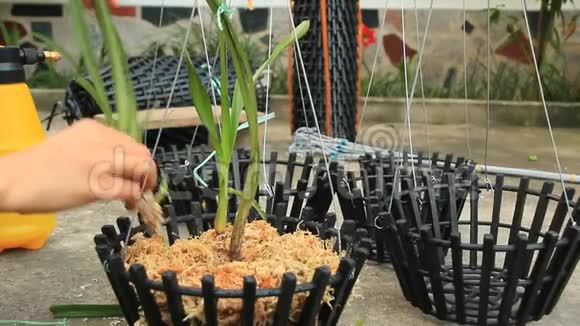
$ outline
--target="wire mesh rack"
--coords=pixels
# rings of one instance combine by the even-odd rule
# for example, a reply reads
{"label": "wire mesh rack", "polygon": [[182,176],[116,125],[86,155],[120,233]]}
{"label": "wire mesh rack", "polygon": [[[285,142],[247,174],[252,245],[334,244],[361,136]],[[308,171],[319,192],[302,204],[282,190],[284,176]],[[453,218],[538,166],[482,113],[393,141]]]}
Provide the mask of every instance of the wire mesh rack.
{"label": "wire mesh rack", "polygon": [[[137,106],[139,110],[154,108],[177,107],[187,107],[193,105],[189,85],[187,70],[183,67],[177,72],[179,61],[177,57],[169,56],[161,56],[156,58],[150,57],[131,57],[128,61],[130,78],[134,86]],[[67,121],[94,116],[102,112],[94,99],[73,79],[66,89],[64,105]],[[207,133],[204,127],[200,127],[197,131],[193,128],[168,128],[163,130],[160,147],[168,147],[175,145],[189,145],[195,133],[196,139],[195,144],[207,144]],[[194,59],[194,65],[212,101],[215,92],[216,103],[220,105],[219,78],[220,74],[219,61],[211,67],[212,75],[210,76],[208,65],[205,58]],[[114,112],[116,108],[116,102],[111,67],[109,65],[101,67],[100,76],[104,83],[107,97]],[[258,110],[264,113],[266,102],[266,90],[264,77],[256,80],[256,86],[258,105]],[[229,63],[229,97],[233,94],[235,83],[235,75],[232,63]],[[153,147],[157,137],[158,129],[148,132],[144,141],[148,146]],[[176,73],[177,77],[175,87],[172,89]]]}

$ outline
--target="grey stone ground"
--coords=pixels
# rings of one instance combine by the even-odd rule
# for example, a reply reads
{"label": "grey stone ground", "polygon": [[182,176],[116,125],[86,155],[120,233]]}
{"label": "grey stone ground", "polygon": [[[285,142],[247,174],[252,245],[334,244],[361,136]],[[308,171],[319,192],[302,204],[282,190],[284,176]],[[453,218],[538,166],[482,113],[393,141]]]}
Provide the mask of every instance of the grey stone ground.
{"label": "grey stone ground", "polygon": [[[108,283],[94,252],[92,238],[102,225],[113,222],[116,217],[124,213],[121,205],[114,203],[100,203],[59,214],[57,227],[45,248],[39,251],[11,251],[0,254],[0,319],[50,320],[48,309],[51,304],[90,303],[113,303],[114,299]],[[364,269],[347,308],[343,315],[341,325],[354,325],[359,319],[366,318],[366,325],[444,325],[433,317],[423,315],[404,300],[391,266],[368,263]],[[538,128],[515,128],[504,127],[493,129],[490,134],[489,164],[555,170],[551,147],[545,130]],[[580,304],[580,279],[573,277],[558,306],[551,316],[546,316],[538,325],[577,325],[577,308]],[[431,149],[465,155],[464,125],[431,125],[430,142]],[[580,136],[580,130],[559,129],[556,133],[564,168],[569,171],[580,172],[577,150],[577,141]],[[289,134],[286,124],[276,123],[270,126],[269,137],[270,149],[285,150],[289,140]],[[471,129],[473,157],[479,161],[483,160],[483,130]],[[416,125],[413,131],[416,148],[426,149],[424,125]],[[102,325],[117,324],[116,320],[76,320],[73,325]],[[483,195],[480,216],[489,216],[489,196]],[[536,162],[528,162],[528,154],[535,154],[540,159]],[[529,202],[525,212],[533,210],[534,203]],[[372,126],[372,122],[367,122],[367,126]]]}

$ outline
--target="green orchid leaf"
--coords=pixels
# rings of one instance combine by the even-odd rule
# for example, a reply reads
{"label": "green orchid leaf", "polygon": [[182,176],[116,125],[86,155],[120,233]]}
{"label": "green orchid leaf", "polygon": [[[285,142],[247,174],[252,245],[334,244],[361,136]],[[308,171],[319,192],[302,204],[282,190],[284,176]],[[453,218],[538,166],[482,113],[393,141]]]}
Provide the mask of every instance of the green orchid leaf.
{"label": "green orchid leaf", "polygon": [[221,153],[220,138],[214,117],[214,114],[212,105],[206,89],[203,84],[198,74],[188,53],[187,52],[185,58],[186,60],[190,91],[196,110],[203,124],[208,130],[209,138],[217,153]]}
{"label": "green orchid leaf", "polygon": [[79,305],[72,304],[70,305],[54,305],[49,308],[53,318],[98,318],[119,317],[123,317],[123,313],[119,305],[93,305],[89,304]]}
{"label": "green orchid leaf", "polygon": [[[266,213],[261,207],[258,202],[254,200],[252,203],[252,206],[258,213],[263,220],[268,220],[267,214]],[[233,188],[229,188],[228,192],[239,197],[240,197],[244,194],[242,192]]]}
{"label": "green orchid leaf", "polygon": [[103,33],[104,42],[108,51],[110,60],[116,98],[115,97],[119,119],[118,126],[120,130],[126,133],[138,142],[142,141],[140,131],[137,120],[137,110],[134,92],[134,87],[129,79],[127,58],[118,34],[113,24],[112,19],[107,2],[104,0],[96,0],[94,2],[98,20]]}
{"label": "green orchid leaf", "polygon": [[74,30],[77,38],[77,42],[80,47],[81,53],[88,73],[94,86],[94,92],[93,97],[97,102],[101,110],[105,115],[107,123],[111,125],[113,124],[112,113],[112,108],[107,98],[103,82],[100,76],[100,73],[89,36],[89,33],[84,18],[85,9],[80,0],[73,0],[71,3],[71,10],[75,28]]}
{"label": "green orchid leaf", "polygon": [[290,46],[295,42],[295,38],[300,39],[307,33],[310,27],[310,21],[307,20],[300,23],[296,28],[295,33],[290,34],[277,44],[273,50],[270,56],[254,74],[254,80],[256,80],[264,71],[268,66],[272,65],[277,58]]}

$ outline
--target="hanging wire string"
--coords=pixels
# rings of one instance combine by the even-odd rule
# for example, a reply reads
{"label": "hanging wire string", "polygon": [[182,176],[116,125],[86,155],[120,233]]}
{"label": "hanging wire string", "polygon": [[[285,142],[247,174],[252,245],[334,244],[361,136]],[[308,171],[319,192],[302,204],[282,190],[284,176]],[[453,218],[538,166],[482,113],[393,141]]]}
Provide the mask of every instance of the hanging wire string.
{"label": "hanging wire string", "polygon": [[470,146],[469,127],[470,129],[469,115],[469,111],[467,77],[467,72],[468,66],[467,61],[467,57],[466,34],[467,36],[466,27],[466,21],[467,23],[466,14],[466,0],[463,0],[463,55],[464,63],[463,61],[464,69],[464,85],[465,107],[465,121],[466,125],[465,134],[465,138],[466,146],[469,158],[472,159],[472,154]]}
{"label": "hanging wire string", "polygon": [[[304,96],[302,83],[302,79],[300,75],[301,73],[299,69],[298,68],[299,66],[298,59],[297,55],[293,55],[294,63],[297,68],[297,77],[300,95],[301,97],[301,104],[305,121],[306,126],[309,130],[310,129],[310,125],[308,117],[306,108],[306,104],[304,100]],[[313,153],[313,149],[312,142],[310,138],[308,138],[308,140],[311,150],[310,149],[311,154]]]}
{"label": "hanging wire string", "polygon": [[[193,21],[195,16],[196,8],[198,8],[198,0],[195,0],[194,4],[191,11],[188,27],[183,41],[182,48],[180,56],[170,91],[162,121],[164,122],[169,116],[170,109],[172,100],[175,90],[179,76],[185,53],[187,49],[187,45],[191,32],[193,25]],[[154,158],[160,141],[163,128],[163,122],[158,131],[152,153],[152,157]],[[148,179],[148,175],[146,175],[143,180],[141,188],[141,192],[143,193]],[[127,243],[131,232],[128,233],[124,243]],[[131,228],[134,224],[133,218],[131,219]],[[201,13],[199,16],[201,17]]]}
{"label": "hanging wire string", "polygon": [[[166,110],[163,117],[163,122],[167,119],[169,115],[172,100],[175,90],[183,62],[184,57],[187,50],[187,45],[191,32],[196,9],[198,6],[198,0],[195,0],[194,5],[192,8],[190,16],[189,24],[183,41],[182,48],[175,75],[173,81],[166,106]],[[152,154],[154,158],[158,147],[159,143],[163,129],[163,124],[161,124],[160,128],[157,135]],[[145,186],[146,182],[143,183]],[[201,17],[201,13],[199,16]]]}
{"label": "hanging wire string", "polygon": [[[434,0],[431,0],[424,33],[420,48],[418,52],[418,56],[417,67],[421,67],[426,41],[430,30],[433,7]],[[413,101],[414,95],[415,90],[418,78],[419,69],[416,69],[408,100],[409,106],[411,106]],[[390,196],[387,212],[390,213],[391,211],[394,196]],[[394,179],[396,183],[398,177],[399,169],[398,167],[395,171]],[[404,152],[403,151],[403,141],[402,143],[400,153]],[[403,161],[402,158],[399,163],[402,168]],[[415,156],[411,152],[411,157]],[[407,112],[408,115],[411,112]],[[413,160],[410,161],[413,163]]]}
{"label": "hanging wire string", "polygon": [[490,73],[491,43],[491,11],[490,0],[487,0],[488,9],[487,12],[487,43],[486,47],[487,57],[487,92],[486,115],[485,145],[484,154],[484,167],[485,181],[488,185],[488,189],[492,189],[491,182],[488,176],[488,145],[489,141],[490,117],[491,114],[490,109],[490,102],[491,80]]}
{"label": "hanging wire string", "polygon": [[[381,47],[377,45],[374,56],[369,82],[364,100],[360,119],[359,124],[359,130],[362,130],[365,115],[368,103],[370,93],[374,79],[374,75],[376,70],[379,54]],[[385,0],[384,13],[380,29],[379,35],[382,35],[387,21],[388,6],[389,0]],[[356,134],[354,144],[353,150],[355,150],[358,143],[358,139],[360,134],[360,132]]]}
{"label": "hanging wire string", "polygon": [[[404,4],[404,0],[401,0],[401,19],[403,42],[402,41],[403,59],[404,76],[405,96],[406,110],[405,119],[405,123],[408,130],[409,146],[411,156],[414,156],[413,149],[412,135],[411,118],[411,106],[409,100],[408,72],[406,48],[405,18]],[[414,160],[409,160],[411,161],[413,181],[415,188],[417,185],[415,171]],[[403,136],[402,148],[405,144],[405,140]],[[420,72],[420,66],[417,66],[417,71]],[[403,166],[403,160],[401,160],[400,165]]]}
{"label": "hanging wire string", "polygon": [[[541,76],[540,69],[539,69],[532,35],[527,15],[527,7],[526,0],[521,0],[522,4],[524,18],[528,35],[529,43],[533,61],[542,103],[543,106],[552,146],[559,174],[564,196],[566,200],[567,204],[569,204],[570,200],[567,193],[558,150],[554,135],[553,129],[551,124],[551,120],[547,106]],[[578,221],[573,221],[576,226]]]}
{"label": "hanging wire string", "polygon": [[[200,11],[199,18],[201,27],[202,43],[203,41],[205,60],[206,58],[206,64],[208,72],[210,83],[210,88],[212,96],[213,104],[215,106],[217,106],[217,99],[216,97],[214,83],[210,82],[213,78],[213,72],[212,65],[210,65],[207,42],[203,20],[201,12]],[[217,122],[220,133],[221,133],[221,119],[217,119]],[[217,18],[218,23],[221,24],[221,15],[218,13]],[[221,96],[228,96],[228,94],[221,94]],[[198,1],[196,0],[196,5]],[[225,6],[225,2],[223,5]],[[228,12],[226,9],[226,13]],[[222,25],[217,25],[220,26]],[[185,44],[184,47],[185,49]],[[227,61],[226,64],[227,66]],[[212,110],[213,112],[213,107]]]}
{"label": "hanging wire string", "polygon": [[[294,21],[294,16],[292,10],[291,0],[288,0],[288,8],[292,30],[299,61],[304,77],[306,89],[310,103],[311,109],[314,117],[314,121],[318,135],[320,144],[321,144],[323,157],[327,173],[332,197],[332,203],[334,211],[338,212],[336,204],[334,188],[329,164],[327,154],[322,144],[323,144],[321,132],[312,95],[301,51],[296,32],[296,27]],[[343,218],[339,217],[336,222],[338,242],[339,251],[341,251],[341,230]]]}
{"label": "hanging wire string", "polygon": [[[423,74],[422,67],[418,66],[420,82],[421,97],[422,101],[421,102],[424,115],[424,120],[426,137],[426,144],[428,156],[431,157],[430,142],[430,129],[426,104],[425,100],[425,96]],[[414,8],[416,32],[416,37],[417,45],[421,44],[420,43],[419,20],[416,0],[413,0],[414,4]],[[433,161],[429,160],[429,166],[431,167],[432,162]]]}
{"label": "hanging wire string", "polygon": [[[160,46],[160,42],[156,40],[155,44],[153,62],[152,71],[149,77],[149,88],[146,94],[147,98],[146,109],[151,109],[151,95],[155,86],[154,79],[156,72],[158,55]],[[159,16],[158,29],[162,27],[163,20],[164,14],[164,9],[166,0],[162,0],[160,12]],[[146,128],[144,131],[144,139],[147,139],[148,130]]]}
{"label": "hanging wire string", "polygon": [[[197,9],[200,21],[201,32],[203,41],[204,51],[206,62],[205,64],[208,68],[209,77],[210,81],[210,88],[214,107],[217,106],[216,89],[217,86],[217,92],[220,92],[219,83],[219,78],[214,78],[213,73],[212,73],[215,68],[219,56],[219,52],[220,40],[217,41],[216,53],[215,53],[213,62],[210,66],[210,62],[208,52],[207,40],[205,36],[205,27],[203,21],[202,14],[199,5],[197,5]],[[195,127],[189,147],[190,151],[192,150],[200,126],[198,123]],[[218,128],[221,133],[221,122],[218,118]],[[230,0],[227,6],[231,5],[231,0]],[[221,93],[218,96],[223,96]],[[227,97],[230,94],[226,94]]]}
{"label": "hanging wire string", "polygon": [[[266,146],[268,135],[268,121],[265,121],[264,128],[262,159],[263,176],[264,184],[265,189],[267,190],[270,196],[273,196],[273,192],[270,186],[267,182],[266,159]],[[270,1],[269,16],[269,30],[268,47],[268,51],[267,58],[270,58],[272,50],[273,26],[273,1],[265,0],[265,4]],[[266,92],[265,107],[265,114],[267,115],[269,111],[269,104],[271,69],[270,63],[267,68]]]}
{"label": "hanging wire string", "polygon": [[[206,62],[205,66],[207,66],[209,78],[210,89],[212,97],[213,105],[217,106],[216,90],[214,88],[218,85],[214,85],[213,71],[213,67],[214,66],[210,65],[208,50],[207,41],[205,34],[205,29],[203,21],[202,14],[199,7],[198,3],[197,6],[201,30],[202,40]],[[195,126],[193,135],[189,145],[190,150],[192,149],[194,144],[197,133],[200,126],[199,124]],[[219,118],[217,122],[218,123],[218,127],[221,133],[221,123]],[[220,94],[220,97],[225,96],[229,96],[229,94]],[[218,47],[219,50],[219,44]]]}

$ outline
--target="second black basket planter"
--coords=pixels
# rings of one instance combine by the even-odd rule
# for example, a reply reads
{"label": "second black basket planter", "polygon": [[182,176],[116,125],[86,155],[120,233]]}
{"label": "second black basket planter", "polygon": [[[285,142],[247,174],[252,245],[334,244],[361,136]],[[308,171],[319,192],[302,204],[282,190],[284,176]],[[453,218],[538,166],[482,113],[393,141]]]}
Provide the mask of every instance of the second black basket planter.
{"label": "second black basket planter", "polygon": [[[353,171],[344,172],[339,169],[337,194],[345,219],[357,220],[357,226],[367,229],[373,242],[373,249],[369,258],[381,262],[390,260],[383,229],[385,224],[381,212],[393,212],[395,219],[400,218],[394,208],[393,193],[407,188],[407,183],[401,184],[400,179],[414,176],[418,185],[423,185],[427,183],[438,184],[444,181],[446,174],[450,173],[457,182],[468,182],[475,165],[461,157],[454,160],[453,155],[447,154],[443,160],[437,152],[429,158],[419,151],[412,166],[410,156],[406,152],[400,157],[396,157],[392,151],[387,157],[380,153],[363,155],[359,159],[360,170],[358,174]],[[447,203],[448,194],[438,189],[433,192],[438,203],[439,215],[445,216],[445,212],[448,208]],[[465,190],[459,189],[455,194],[459,213],[465,202]],[[425,210],[421,214],[428,214]]]}
{"label": "second black basket planter", "polygon": [[[575,205],[573,212],[568,214],[574,202],[567,202],[564,195],[559,196],[552,194],[554,184],[546,181],[540,190],[530,189],[530,179],[522,178],[517,186],[505,185],[503,176],[497,176],[492,191],[487,183],[479,183],[475,174],[468,184],[458,183],[449,177],[445,183],[438,185],[429,184],[403,191],[395,198],[401,219],[396,222],[392,215],[382,214],[386,222],[385,233],[392,260],[401,288],[406,299],[425,313],[433,314],[440,319],[475,325],[522,325],[552,312],[572,275],[580,257],[580,228],[573,222],[580,218],[580,204]],[[432,198],[433,191],[438,188],[452,196],[459,189],[467,190],[469,208],[465,209],[465,218],[460,220],[456,200],[448,200],[447,217],[438,215],[438,203]],[[420,197],[427,208],[427,216],[421,214],[417,207]],[[482,205],[481,189],[487,189],[485,200],[489,200],[489,205]],[[574,190],[570,188],[565,190],[569,198],[573,200]],[[445,239],[444,233],[447,226],[450,231],[449,239]],[[515,204],[508,209],[512,200],[515,196]]]}
{"label": "second black basket planter", "polygon": [[[162,282],[149,279],[143,265],[135,264],[126,269],[122,255],[124,246],[132,244],[124,242],[134,234],[144,230],[142,226],[132,227],[129,218],[118,218],[118,232],[113,225],[107,225],[102,228],[102,233],[95,237],[96,249],[128,324],[133,326],[139,319],[146,321],[148,325],[163,325],[162,312],[169,314],[173,325],[186,325],[183,299],[192,297],[203,299],[204,325],[218,325],[218,305],[220,300],[238,298],[242,301],[241,325],[254,325],[254,309],[258,298],[273,297],[278,298],[273,319],[269,325],[336,325],[344,308],[368,254],[368,242],[358,236],[354,229],[342,229],[342,248],[347,250],[349,256],[342,259],[336,273],[332,275],[328,267],[323,266],[317,267],[311,282],[297,285],[297,276],[289,272],[284,274],[280,286],[273,288],[256,288],[256,280],[252,275],[243,278],[243,287],[238,289],[226,289],[216,288],[214,278],[210,275],[204,276],[201,281],[202,286],[198,288],[180,285],[175,272],[167,271],[162,274]],[[189,235],[197,235],[199,230],[194,227],[196,220],[205,218],[200,214],[190,214],[182,217],[170,216],[166,220],[168,242],[172,245],[179,236],[179,224],[186,224]],[[298,293],[308,293],[307,297],[298,320],[291,322],[288,317],[292,308],[293,297]],[[271,223],[277,226],[280,233],[287,232],[284,224],[298,222],[296,218],[281,216],[272,218]],[[336,236],[338,231],[326,225],[310,225],[317,230],[320,238],[325,239]],[[332,289],[334,298],[329,305],[322,305],[322,298],[328,287]],[[163,293],[166,300],[158,301],[156,295]],[[193,207],[200,204],[192,203]]]}

